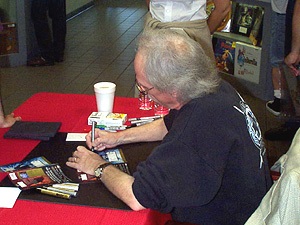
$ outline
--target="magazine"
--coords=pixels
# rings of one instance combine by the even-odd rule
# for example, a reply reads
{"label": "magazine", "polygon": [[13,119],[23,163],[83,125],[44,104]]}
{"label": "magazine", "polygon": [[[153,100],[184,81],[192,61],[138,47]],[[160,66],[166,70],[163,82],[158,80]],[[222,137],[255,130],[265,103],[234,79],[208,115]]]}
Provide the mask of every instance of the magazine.
{"label": "magazine", "polygon": [[[127,162],[123,153],[122,149],[115,148],[117,149],[109,149],[102,151],[97,152],[102,158],[108,162],[110,162],[116,167],[122,171],[128,174],[130,174]],[[100,180],[96,177],[95,176],[84,173],[78,170],[78,172],[77,170],[79,180],[83,182],[89,182],[98,181]]]}

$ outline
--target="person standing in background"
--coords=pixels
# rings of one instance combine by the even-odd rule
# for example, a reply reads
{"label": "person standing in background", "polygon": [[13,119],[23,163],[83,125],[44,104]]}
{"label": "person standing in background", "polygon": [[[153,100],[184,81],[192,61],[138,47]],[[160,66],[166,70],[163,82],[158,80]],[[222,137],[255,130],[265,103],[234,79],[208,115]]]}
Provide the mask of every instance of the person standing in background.
{"label": "person standing in background", "polygon": [[214,0],[214,9],[208,18],[206,11],[206,0],[178,0],[174,1],[158,0],[146,0],[149,10],[149,12],[146,17],[145,25],[145,29],[161,29],[165,28],[175,29],[184,33],[199,43],[210,58],[215,61],[211,38],[211,34],[213,34],[222,22],[231,9],[231,5],[230,0]]}
{"label": "person standing in background", "polygon": [[271,14],[271,31],[270,54],[270,63],[272,68],[271,72],[272,76],[272,80],[274,92],[274,99],[266,103],[266,109],[274,115],[278,117],[281,113],[281,100],[285,98],[287,88],[283,78],[283,73],[280,65],[282,64],[285,56],[285,31],[286,9],[288,0],[271,0],[272,11]]}
{"label": "person standing in background", "polygon": [[[56,62],[62,62],[64,59],[64,54],[66,34],[66,0],[31,0],[31,16],[33,23],[38,46],[40,51],[40,55],[35,58],[28,61],[27,66],[52,66]],[[48,19],[48,15],[51,19],[52,25],[52,34],[49,26]]]}
{"label": "person standing in background", "polygon": [[[297,78],[295,82],[298,82],[299,76],[300,51],[300,0],[289,0],[288,3],[286,13],[286,21],[285,26],[286,24],[285,41],[285,53],[286,57],[284,59],[285,64],[291,69],[291,74],[287,74],[287,76],[292,76],[298,74]],[[295,134],[300,126],[299,115],[300,114],[296,115],[288,119],[289,120],[279,127],[271,129],[265,132],[265,139],[272,141],[285,140],[292,140]],[[298,98],[298,96],[294,96],[293,98]]]}

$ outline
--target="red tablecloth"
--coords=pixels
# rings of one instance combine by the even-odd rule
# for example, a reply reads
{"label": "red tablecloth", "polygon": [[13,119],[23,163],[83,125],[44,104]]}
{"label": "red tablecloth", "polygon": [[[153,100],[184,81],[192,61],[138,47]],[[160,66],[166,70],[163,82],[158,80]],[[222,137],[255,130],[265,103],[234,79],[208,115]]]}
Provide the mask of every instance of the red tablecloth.
{"label": "red tablecloth", "polygon": [[[91,224],[112,225],[116,224],[145,225],[158,225],[163,224],[170,218],[170,214],[164,214],[151,210],[144,210],[136,212],[110,209],[98,208],[82,206],[75,206],[23,200],[17,200],[13,209],[6,209],[0,208],[0,224],[7,225],[14,224],[39,224],[43,223],[48,224]],[[91,112],[97,111],[96,103],[94,95],[70,94],[48,93],[39,93],[34,95],[14,111],[15,115],[20,115],[24,121],[36,121],[63,122],[59,132],[89,132],[91,127],[87,125],[87,119]],[[39,143],[39,141],[31,140],[3,139],[3,134],[9,129],[0,129],[0,165],[20,161]],[[133,117],[150,116],[154,114],[153,110],[147,111],[138,110],[138,102],[136,98],[115,97],[113,112],[127,113],[129,118]],[[6,174],[0,173],[0,182]]]}

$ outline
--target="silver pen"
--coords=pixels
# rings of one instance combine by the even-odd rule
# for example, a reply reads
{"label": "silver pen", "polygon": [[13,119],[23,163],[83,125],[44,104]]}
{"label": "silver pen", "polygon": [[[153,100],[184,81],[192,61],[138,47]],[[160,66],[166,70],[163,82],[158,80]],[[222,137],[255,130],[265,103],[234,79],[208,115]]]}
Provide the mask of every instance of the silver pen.
{"label": "silver pen", "polygon": [[[97,123],[94,121],[92,121],[92,127],[91,134],[91,138],[92,144],[95,140],[95,128]],[[95,151],[94,146],[92,146],[91,151],[95,152],[93,151]]]}

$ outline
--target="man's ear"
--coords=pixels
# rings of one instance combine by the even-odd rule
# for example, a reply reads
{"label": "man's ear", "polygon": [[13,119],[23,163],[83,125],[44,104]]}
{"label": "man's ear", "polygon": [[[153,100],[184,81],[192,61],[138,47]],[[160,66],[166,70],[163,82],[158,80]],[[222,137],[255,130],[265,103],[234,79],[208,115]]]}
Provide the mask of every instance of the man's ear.
{"label": "man's ear", "polygon": [[173,98],[177,98],[178,94],[177,91],[174,90],[170,92],[170,94]]}

